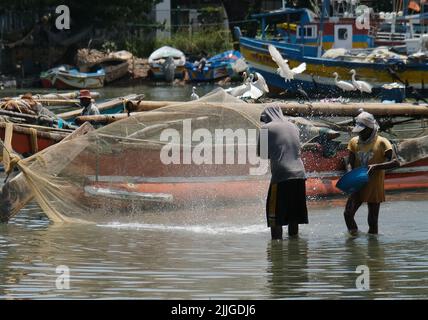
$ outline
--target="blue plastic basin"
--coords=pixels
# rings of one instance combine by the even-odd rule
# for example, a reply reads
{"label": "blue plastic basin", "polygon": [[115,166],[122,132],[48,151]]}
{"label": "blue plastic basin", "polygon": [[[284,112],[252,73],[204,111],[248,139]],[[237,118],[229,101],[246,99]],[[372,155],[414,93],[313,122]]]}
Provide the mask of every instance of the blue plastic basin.
{"label": "blue plastic basin", "polygon": [[341,179],[337,182],[336,187],[342,191],[349,194],[359,191],[362,188],[367,184],[369,180],[368,171],[368,167],[361,167],[352,170],[341,177]]}

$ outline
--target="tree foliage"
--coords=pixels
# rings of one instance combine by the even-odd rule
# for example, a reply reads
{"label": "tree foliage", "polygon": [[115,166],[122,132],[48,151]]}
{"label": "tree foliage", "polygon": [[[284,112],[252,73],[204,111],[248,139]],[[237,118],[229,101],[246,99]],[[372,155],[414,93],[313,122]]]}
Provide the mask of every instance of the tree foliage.
{"label": "tree foliage", "polygon": [[120,24],[136,22],[141,23],[149,20],[149,15],[155,4],[160,2],[160,0],[94,0],[90,1],[72,0],[1,0],[2,3],[1,8],[4,10],[31,10],[42,15],[43,13],[60,5],[67,5],[70,9],[71,18],[73,23],[77,23],[83,25],[90,25],[95,23],[99,23],[107,27]]}

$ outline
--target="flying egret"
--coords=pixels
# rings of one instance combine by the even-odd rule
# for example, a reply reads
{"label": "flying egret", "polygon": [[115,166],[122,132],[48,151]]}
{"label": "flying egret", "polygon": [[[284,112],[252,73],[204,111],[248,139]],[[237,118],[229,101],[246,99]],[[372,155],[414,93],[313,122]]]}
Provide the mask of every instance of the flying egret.
{"label": "flying egret", "polygon": [[192,89],[191,100],[198,100],[199,98],[200,97],[196,94],[195,90],[196,92],[196,87],[193,86]]}
{"label": "flying egret", "polygon": [[280,53],[273,45],[269,45],[268,48],[273,61],[274,60],[279,67],[276,72],[287,81],[294,79],[294,75],[302,73],[306,70],[306,63],[301,63],[298,67],[291,69],[290,68],[288,64],[288,60],[282,58],[281,54]]}
{"label": "flying egret", "polygon": [[346,92],[349,91],[354,91],[358,89],[351,83],[343,81],[338,81],[338,77],[339,77],[337,72],[334,72],[333,75],[335,78],[334,83],[335,81],[335,85],[341,89],[341,90]]}

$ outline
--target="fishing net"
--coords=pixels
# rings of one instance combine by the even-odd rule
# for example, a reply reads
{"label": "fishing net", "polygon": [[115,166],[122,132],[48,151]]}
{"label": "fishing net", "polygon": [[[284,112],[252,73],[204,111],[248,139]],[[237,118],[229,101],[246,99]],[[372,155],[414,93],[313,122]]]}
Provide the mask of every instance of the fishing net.
{"label": "fishing net", "polygon": [[[270,176],[267,162],[257,157],[257,142],[263,105],[248,104],[227,94],[223,89],[218,89],[195,101],[178,103],[155,110],[134,115],[83,135],[68,139],[50,147],[26,159],[16,159],[10,149],[4,155],[9,167],[16,164],[22,172],[7,183],[3,190],[0,206],[0,219],[6,220],[34,196],[49,219],[57,222],[70,221],[106,221],[118,216],[128,217],[139,213],[178,212],[183,209],[200,212],[206,208],[222,208],[233,205],[238,208],[243,203],[257,202],[262,211]],[[317,175],[327,158],[333,158],[334,167],[321,170],[341,170],[342,159],[336,155],[338,144],[331,140],[337,136],[337,132],[319,122],[289,117],[300,129],[301,144],[310,149],[315,144],[315,152],[306,154],[314,159],[305,159]],[[396,146],[400,161],[407,164],[427,157],[427,136],[417,141],[406,140]],[[319,152],[319,147],[325,145],[325,151]]]}
{"label": "fishing net", "polygon": [[428,156],[428,136],[424,136],[422,137],[416,138],[403,140],[403,141],[395,146],[395,152],[399,161],[400,161],[401,165],[405,165],[424,159]]}
{"label": "fishing net", "polygon": [[[260,116],[264,106],[251,106],[227,94],[223,89],[218,89],[196,101],[179,103],[159,109],[129,117],[84,135],[65,141],[46,149],[30,158],[18,161],[18,166],[22,173],[9,183],[9,191],[3,190],[3,197],[12,197],[12,203],[22,203],[21,194],[26,193],[24,198],[28,201],[28,194],[33,195],[47,216],[54,221],[64,221],[99,220],[113,214],[126,214],[162,210],[169,210],[189,206],[199,211],[204,205],[250,200],[264,200],[270,172],[256,155],[258,133],[260,126]],[[301,129],[302,144],[308,142],[326,129],[313,126],[307,119],[291,118]],[[14,205],[7,207],[7,201],[3,201],[2,210],[9,210],[9,215],[15,213]]]}

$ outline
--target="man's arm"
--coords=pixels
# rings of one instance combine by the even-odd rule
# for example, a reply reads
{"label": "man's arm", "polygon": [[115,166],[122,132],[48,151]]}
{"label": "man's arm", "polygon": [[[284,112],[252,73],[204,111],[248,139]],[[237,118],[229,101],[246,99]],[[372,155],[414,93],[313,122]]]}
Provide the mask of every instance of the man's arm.
{"label": "man's arm", "polygon": [[259,131],[257,141],[257,148],[256,153],[257,151],[257,156],[261,158],[262,159],[269,159],[268,142],[268,129],[262,127]]}
{"label": "man's arm", "polygon": [[355,164],[355,154],[351,151],[349,151],[349,155],[347,164],[346,165],[346,171],[348,172],[352,170],[353,168],[354,170]]}
{"label": "man's arm", "polygon": [[369,165],[369,168],[368,173],[373,172],[371,171],[381,170],[392,169],[400,166],[400,163],[396,157],[394,156],[393,151],[392,149],[385,151],[385,157],[387,160],[388,161],[378,164]]}

